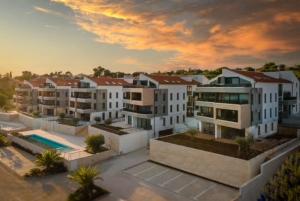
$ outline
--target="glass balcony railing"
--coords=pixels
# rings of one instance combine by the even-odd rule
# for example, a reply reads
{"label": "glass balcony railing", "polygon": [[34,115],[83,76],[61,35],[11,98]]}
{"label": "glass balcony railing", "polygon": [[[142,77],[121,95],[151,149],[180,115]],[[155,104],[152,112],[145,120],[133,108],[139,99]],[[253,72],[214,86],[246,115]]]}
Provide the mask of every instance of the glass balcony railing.
{"label": "glass balcony railing", "polygon": [[213,113],[199,112],[197,112],[197,116],[201,116],[213,118]]}
{"label": "glass balcony railing", "polygon": [[153,112],[149,110],[140,110],[127,108],[123,108],[123,111],[134,112],[132,113],[146,114],[153,114]]}

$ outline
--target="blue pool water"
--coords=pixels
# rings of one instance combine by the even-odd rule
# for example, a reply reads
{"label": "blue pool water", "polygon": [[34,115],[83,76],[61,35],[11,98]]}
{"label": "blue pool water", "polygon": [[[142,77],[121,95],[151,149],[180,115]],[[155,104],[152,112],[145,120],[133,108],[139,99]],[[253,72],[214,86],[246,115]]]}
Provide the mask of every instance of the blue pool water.
{"label": "blue pool water", "polygon": [[36,142],[38,144],[40,144],[47,148],[54,149],[59,150],[57,151],[68,152],[73,151],[74,149],[70,147],[65,145],[51,140],[35,134],[34,134],[27,136],[27,138],[29,141]]}

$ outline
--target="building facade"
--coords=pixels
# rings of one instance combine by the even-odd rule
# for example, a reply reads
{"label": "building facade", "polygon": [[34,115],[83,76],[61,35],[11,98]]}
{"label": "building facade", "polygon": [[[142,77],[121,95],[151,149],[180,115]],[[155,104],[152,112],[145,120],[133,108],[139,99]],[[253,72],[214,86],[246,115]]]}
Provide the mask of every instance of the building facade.
{"label": "building facade", "polygon": [[124,94],[123,100],[124,104],[123,113],[125,116],[125,121],[134,127],[152,131],[153,137],[158,137],[167,133],[171,133],[176,123],[177,124],[184,123],[186,118],[187,102],[187,85],[190,83],[178,77],[172,76],[157,76],[140,74],[138,78],[134,81],[132,85],[124,86],[123,92]]}
{"label": "building facade", "polygon": [[285,79],[279,78],[273,78],[262,73],[241,71],[227,69],[223,69],[222,74],[211,80],[209,84],[205,86],[197,87],[195,92],[196,104],[195,115],[198,120],[199,118],[199,131],[213,135],[217,138],[228,138],[233,139],[239,136],[246,136],[251,135],[255,137],[264,137],[276,133],[279,116],[279,97],[282,96],[283,91],[280,91],[280,85],[285,84],[291,84],[291,82]]}

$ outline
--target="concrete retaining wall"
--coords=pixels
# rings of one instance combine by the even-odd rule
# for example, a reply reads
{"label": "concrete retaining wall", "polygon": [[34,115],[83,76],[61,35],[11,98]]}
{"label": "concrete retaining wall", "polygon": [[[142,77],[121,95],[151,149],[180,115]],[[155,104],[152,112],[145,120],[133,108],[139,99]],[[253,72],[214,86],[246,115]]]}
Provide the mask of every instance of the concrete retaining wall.
{"label": "concrete retaining wall", "polygon": [[64,160],[64,163],[67,168],[69,171],[73,171],[83,166],[90,166],[100,162],[101,161],[105,160],[113,156],[114,154],[115,153],[111,150],[109,150],[104,152],[93,154],[92,154],[89,156],[87,156],[80,158],[72,160]]}
{"label": "concrete retaining wall", "polygon": [[147,131],[142,131],[123,135],[119,135],[100,129],[96,128],[92,126],[88,126],[88,131],[90,135],[95,135],[102,134],[104,137],[106,146],[109,147],[117,153],[120,154],[128,153],[135,150],[142,148],[147,146],[148,142],[148,135]]}
{"label": "concrete retaining wall", "polygon": [[13,142],[21,146],[22,147],[32,151],[35,154],[40,154],[44,152],[45,150],[45,149],[39,146],[29,142],[21,138],[13,136],[14,135],[8,135],[8,139],[12,142]]}
{"label": "concrete retaining wall", "polygon": [[266,157],[291,143],[291,142],[286,143],[268,151],[261,154],[249,160],[245,160],[228,156],[205,151],[174,144],[157,140],[150,140],[150,159],[156,162],[160,163],[188,172],[213,180],[235,187],[239,187],[259,173],[260,164],[264,161]]}
{"label": "concrete retaining wall", "polygon": [[18,113],[10,113],[0,112],[0,121],[10,121],[18,118]]}
{"label": "concrete retaining wall", "polygon": [[261,165],[261,173],[247,182],[241,186],[240,191],[241,196],[239,200],[242,201],[250,201],[257,200],[265,185],[272,177],[273,176],[284,161],[291,152],[292,151],[298,147],[300,147],[300,145],[299,140],[297,144],[296,142],[293,146],[290,146],[287,150]]}

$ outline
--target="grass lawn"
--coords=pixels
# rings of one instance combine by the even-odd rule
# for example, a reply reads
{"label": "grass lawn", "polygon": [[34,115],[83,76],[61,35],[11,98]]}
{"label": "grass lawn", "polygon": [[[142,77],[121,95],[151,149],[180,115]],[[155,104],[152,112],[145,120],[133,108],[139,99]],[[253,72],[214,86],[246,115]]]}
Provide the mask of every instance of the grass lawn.
{"label": "grass lawn", "polygon": [[158,139],[158,140],[170,143],[184,146],[201,150],[215,153],[229,156],[237,158],[245,159],[247,160],[252,158],[256,156],[261,153],[262,152],[260,152],[256,150],[252,150],[250,155],[245,158],[241,157],[239,154],[238,150],[239,148],[237,144],[231,144],[218,141],[214,140],[204,139],[196,137],[194,137],[184,134],[176,134],[178,135],[174,135]]}
{"label": "grass lawn", "polygon": [[101,129],[106,131],[109,132],[119,135],[124,135],[129,133],[122,131],[123,128],[109,125],[103,124],[96,124],[94,125],[93,126],[93,127]]}

